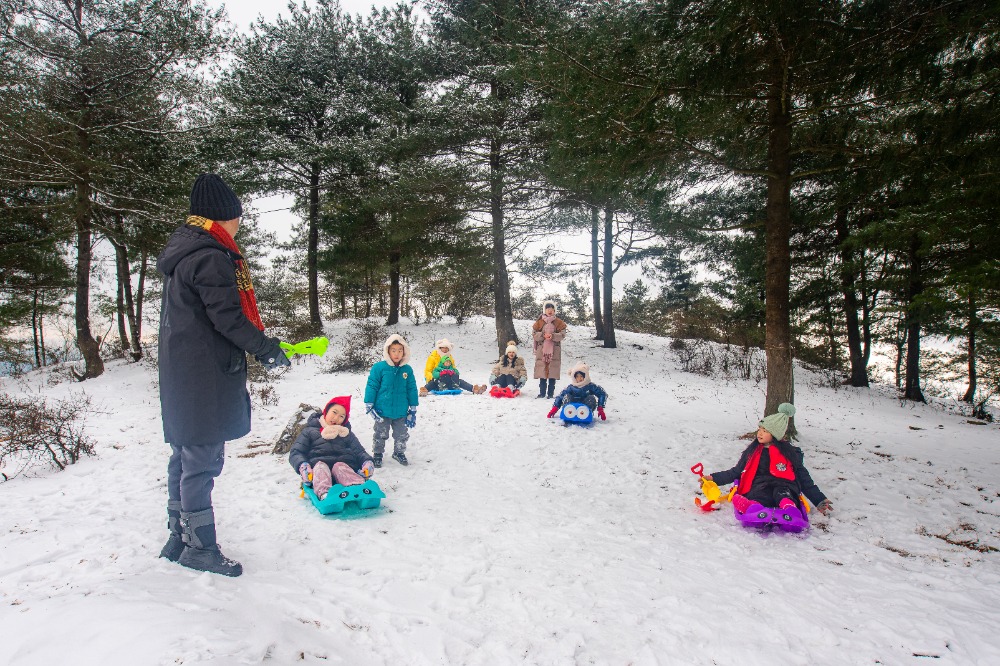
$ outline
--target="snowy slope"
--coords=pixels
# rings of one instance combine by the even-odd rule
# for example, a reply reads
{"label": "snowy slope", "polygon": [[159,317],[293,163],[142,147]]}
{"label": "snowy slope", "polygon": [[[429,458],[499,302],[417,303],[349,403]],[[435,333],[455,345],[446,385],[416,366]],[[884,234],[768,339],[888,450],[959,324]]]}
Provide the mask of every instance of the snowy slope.
{"label": "snowy slope", "polygon": [[[808,467],[837,510],[831,518],[817,518],[807,536],[763,535],[737,527],[729,510],[704,515],[692,505],[698,483],[688,468],[701,460],[709,471],[731,467],[746,443],[737,437],[756,427],[764,386],[681,373],[665,340],[621,332],[619,351],[594,348],[588,332],[575,327],[564,345],[564,367],[583,358],[610,394],[609,421],[591,429],[565,428],[544,418],[550,401],[482,396],[432,397],[422,401],[405,469],[389,459],[375,477],[388,495],[379,511],[345,518],[324,518],[297,496],[297,478],[284,459],[269,454],[271,442],[300,402],[318,404],[341,392],[354,395],[354,429],[369,447],[372,425],[361,404],[364,375],[320,373],[314,358],[296,365],[276,383],[281,405],[256,410],[253,434],[228,446],[227,465],[214,494],[224,552],[243,562],[246,573],[238,580],[197,573],[156,558],[164,539],[167,446],[162,443],[155,372],[149,365],[114,364],[97,380],[48,386],[37,373],[6,389],[60,396],[85,390],[95,401],[87,432],[98,441],[98,454],[60,473],[42,472],[0,483],[0,664],[244,664],[248,663],[409,664],[908,664],[939,657],[938,664],[1000,664],[1000,553],[974,551],[938,537],[1000,548],[998,426],[973,426],[946,405],[904,406],[882,391],[824,388],[804,370],[797,374],[797,420]],[[493,320],[476,319],[464,325],[408,325],[418,375],[435,337],[449,336],[465,379],[484,383],[495,353]],[[330,328],[333,355],[349,323],[339,322]]]}

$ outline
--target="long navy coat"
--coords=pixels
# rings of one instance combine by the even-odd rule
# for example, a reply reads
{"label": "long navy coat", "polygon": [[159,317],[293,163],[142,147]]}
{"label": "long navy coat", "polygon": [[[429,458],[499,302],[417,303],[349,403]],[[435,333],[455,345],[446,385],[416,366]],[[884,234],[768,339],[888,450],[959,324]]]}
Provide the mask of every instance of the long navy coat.
{"label": "long navy coat", "polygon": [[[314,466],[317,462],[323,462],[331,467],[338,462],[344,462],[355,470],[360,470],[364,462],[373,460],[352,432],[345,436],[327,440],[321,436],[322,426],[319,420],[320,412],[312,415],[290,450],[289,463],[296,472],[303,462]],[[350,424],[345,422],[344,426],[350,429]]]}
{"label": "long navy coat", "polygon": [[159,335],[159,383],[164,436],[166,442],[177,445],[205,445],[239,438],[248,433],[251,427],[250,402],[246,384],[247,378],[246,351],[259,356],[270,348],[270,341],[243,313],[237,288],[234,262],[241,257],[225,248],[202,228],[186,225],[175,230],[157,261],[157,268],[164,276]]}

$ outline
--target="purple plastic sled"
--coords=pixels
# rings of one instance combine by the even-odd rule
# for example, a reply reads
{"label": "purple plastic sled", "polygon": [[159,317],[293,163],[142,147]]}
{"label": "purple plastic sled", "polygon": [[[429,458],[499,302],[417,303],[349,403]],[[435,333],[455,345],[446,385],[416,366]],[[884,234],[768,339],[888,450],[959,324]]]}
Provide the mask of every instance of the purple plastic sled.
{"label": "purple plastic sled", "polygon": [[789,532],[801,532],[808,528],[809,524],[807,516],[796,506],[789,507],[785,509],[777,508],[769,508],[755,502],[750,505],[745,513],[741,513],[734,507],[734,515],[741,524],[747,527],[763,528],[776,527]]}

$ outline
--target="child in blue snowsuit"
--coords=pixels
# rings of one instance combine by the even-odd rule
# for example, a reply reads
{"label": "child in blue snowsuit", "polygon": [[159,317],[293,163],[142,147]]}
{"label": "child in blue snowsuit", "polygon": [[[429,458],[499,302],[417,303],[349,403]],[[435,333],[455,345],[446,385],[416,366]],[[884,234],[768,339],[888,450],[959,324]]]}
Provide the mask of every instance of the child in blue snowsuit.
{"label": "child in blue snowsuit", "polygon": [[585,404],[595,411],[602,420],[606,420],[605,406],[608,398],[606,391],[598,385],[591,383],[588,366],[584,363],[579,363],[568,372],[572,382],[557,396],[547,418],[552,418],[562,406],[568,403],[581,403]]}
{"label": "child in blue snowsuit", "polygon": [[381,467],[386,443],[391,429],[394,441],[393,459],[405,466],[408,462],[405,454],[406,446],[409,436],[408,429],[415,427],[418,398],[418,390],[413,370],[408,363],[410,352],[408,344],[401,336],[394,334],[385,341],[383,352],[384,360],[375,364],[369,374],[364,399],[366,411],[375,420],[373,444],[373,461],[376,468]]}

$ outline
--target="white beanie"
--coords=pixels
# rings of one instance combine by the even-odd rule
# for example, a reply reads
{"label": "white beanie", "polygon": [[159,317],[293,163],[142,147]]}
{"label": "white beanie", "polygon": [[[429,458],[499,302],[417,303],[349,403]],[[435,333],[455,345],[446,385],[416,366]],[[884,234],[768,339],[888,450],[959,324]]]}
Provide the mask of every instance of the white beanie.
{"label": "white beanie", "polygon": [[516,345],[514,341],[509,341],[507,346],[505,350],[505,354],[512,352],[517,353],[517,349]]}
{"label": "white beanie", "polygon": [[453,350],[454,348],[451,342],[446,338],[442,338],[435,343],[435,347],[440,351],[441,349],[446,347],[450,350]]}

